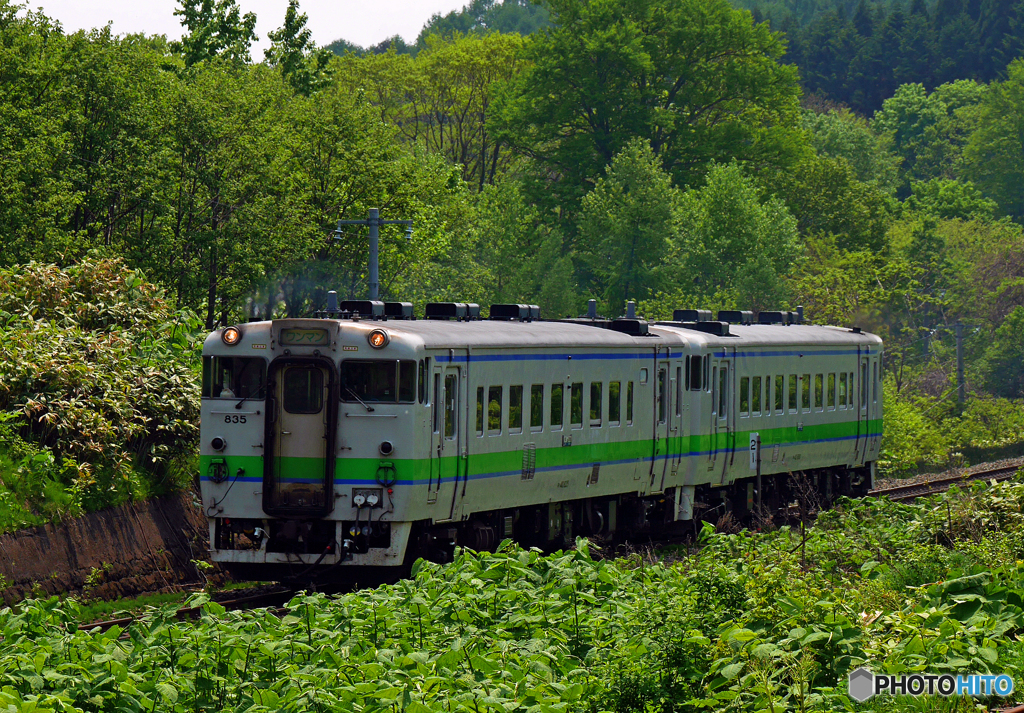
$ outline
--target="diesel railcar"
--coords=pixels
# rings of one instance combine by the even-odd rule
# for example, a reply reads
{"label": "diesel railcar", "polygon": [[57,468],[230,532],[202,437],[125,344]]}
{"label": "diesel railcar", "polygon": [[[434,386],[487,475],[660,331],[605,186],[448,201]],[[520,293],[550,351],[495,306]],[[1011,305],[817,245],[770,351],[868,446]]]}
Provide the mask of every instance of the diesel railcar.
{"label": "diesel railcar", "polygon": [[490,319],[476,319],[471,305],[431,304],[426,319],[410,319],[411,306],[401,302],[387,319],[381,303],[360,302],[341,315],[247,323],[210,333],[204,344],[200,476],[203,507],[209,522],[211,558],[239,577],[266,580],[311,579],[367,582],[399,575],[417,556],[445,562],[458,544],[486,550],[505,538],[547,548],[569,543],[579,534],[609,539],[659,531],[730,513],[739,521],[754,512],[777,513],[794,501],[796,481],[822,499],[866,493],[872,484],[882,430],[881,339],[858,329],[800,324],[788,313],[762,313],[759,325],[742,312],[714,319],[696,310],[677,312],[677,321],[649,323],[636,318],[544,321],[529,305],[492,306]]}

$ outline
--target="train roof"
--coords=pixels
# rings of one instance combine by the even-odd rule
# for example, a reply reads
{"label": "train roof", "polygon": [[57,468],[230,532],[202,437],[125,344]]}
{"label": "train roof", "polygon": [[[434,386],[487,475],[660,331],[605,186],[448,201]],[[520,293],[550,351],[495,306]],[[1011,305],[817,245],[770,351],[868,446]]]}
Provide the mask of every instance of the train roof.
{"label": "train roof", "polygon": [[[648,335],[635,336],[585,321],[531,321],[527,322],[486,320],[459,321],[437,320],[298,320],[275,320],[273,324],[282,328],[291,325],[307,327],[326,321],[335,322],[343,332],[366,332],[378,328],[386,329],[394,338],[404,337],[429,349],[460,348],[494,348],[566,347],[583,348],[685,346],[694,349],[719,347],[847,345],[881,346],[881,339],[875,335],[840,327],[811,325],[729,325],[729,335],[718,336],[677,324],[650,324]],[[257,333],[269,331],[271,322],[256,322],[239,326],[252,337]],[[221,343],[216,332],[208,337],[206,346],[215,349]]]}

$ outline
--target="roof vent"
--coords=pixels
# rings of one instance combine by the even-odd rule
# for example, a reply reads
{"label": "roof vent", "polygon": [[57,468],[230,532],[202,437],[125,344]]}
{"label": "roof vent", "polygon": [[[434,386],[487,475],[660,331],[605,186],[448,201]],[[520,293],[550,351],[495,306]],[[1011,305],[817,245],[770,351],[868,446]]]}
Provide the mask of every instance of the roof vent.
{"label": "roof vent", "polygon": [[535,305],[519,304],[492,304],[490,307],[489,318],[492,320],[520,321],[525,322],[541,318],[539,306]]}
{"label": "roof vent", "polygon": [[698,321],[692,328],[699,331],[717,336],[730,336],[729,323],[724,321]]}
{"label": "roof vent", "polygon": [[626,305],[626,319],[637,320],[636,309],[636,304],[634,300],[629,300]]}
{"label": "roof vent", "polygon": [[758,313],[758,323],[763,325],[776,324],[788,325],[793,323],[793,315],[787,311],[763,311]]}
{"label": "roof vent", "polygon": [[382,301],[360,300],[346,300],[341,302],[341,311],[360,316],[374,318],[381,318],[385,315],[384,308],[384,304]]}
{"label": "roof vent", "polygon": [[728,310],[720,310],[718,313],[718,321],[736,324],[748,325],[753,324],[754,316],[752,311]]}
{"label": "roof vent", "polygon": [[415,319],[413,305],[411,302],[384,302],[384,315],[392,319],[406,319],[408,320]]}
{"label": "roof vent", "polygon": [[439,302],[435,303],[428,303],[425,308],[425,315],[427,319],[453,319],[465,321],[479,319],[480,315],[480,308],[478,304],[472,303]]}
{"label": "roof vent", "polygon": [[711,321],[713,317],[711,310],[701,309],[678,309],[673,312],[673,321],[680,322],[692,322]]}
{"label": "roof vent", "polygon": [[644,336],[649,334],[648,323],[644,320],[638,319],[620,318],[612,321],[609,326],[612,330],[633,336]]}
{"label": "roof vent", "polygon": [[597,319],[598,316],[597,311],[597,303],[595,299],[589,299],[587,303],[587,317],[591,319]]}

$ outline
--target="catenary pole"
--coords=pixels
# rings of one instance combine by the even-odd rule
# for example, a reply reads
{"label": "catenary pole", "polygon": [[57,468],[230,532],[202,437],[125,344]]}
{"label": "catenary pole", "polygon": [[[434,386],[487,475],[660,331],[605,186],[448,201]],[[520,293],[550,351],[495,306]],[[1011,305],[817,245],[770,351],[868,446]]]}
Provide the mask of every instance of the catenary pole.
{"label": "catenary pole", "polygon": [[403,225],[407,227],[406,234],[408,238],[412,235],[412,220],[384,220],[380,219],[378,208],[369,208],[367,219],[357,220],[339,220],[337,229],[333,232],[336,240],[342,236],[342,225],[360,225],[367,226],[369,230],[369,259],[368,266],[369,300],[378,300],[379,296],[379,227],[383,225]]}

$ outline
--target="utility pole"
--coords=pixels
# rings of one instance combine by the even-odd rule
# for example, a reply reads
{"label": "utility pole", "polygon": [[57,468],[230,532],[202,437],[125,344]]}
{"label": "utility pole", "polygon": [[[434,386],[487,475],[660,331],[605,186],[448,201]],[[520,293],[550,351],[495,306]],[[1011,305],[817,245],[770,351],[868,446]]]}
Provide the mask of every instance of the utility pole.
{"label": "utility pole", "polygon": [[963,346],[963,324],[958,321],[956,325],[956,347],[957,369],[957,399],[959,410],[964,407],[966,393],[964,375]]}
{"label": "utility pole", "polygon": [[411,240],[412,232],[412,220],[382,220],[379,216],[379,209],[370,207],[367,219],[359,220],[339,220],[337,229],[333,232],[335,239],[341,238],[342,232],[341,225],[359,225],[368,226],[369,230],[370,251],[369,258],[369,300],[378,300],[379,294],[379,226],[384,225],[390,225],[397,224],[406,226],[406,238]]}

